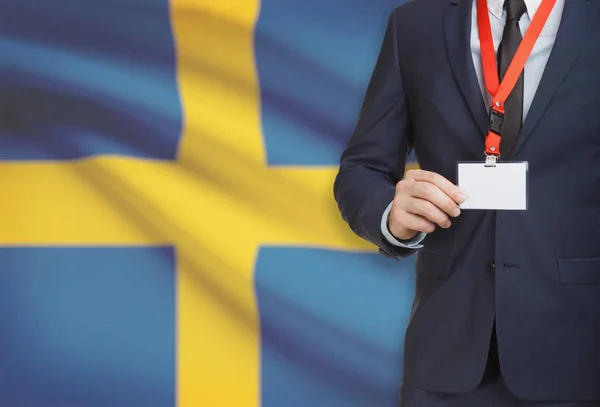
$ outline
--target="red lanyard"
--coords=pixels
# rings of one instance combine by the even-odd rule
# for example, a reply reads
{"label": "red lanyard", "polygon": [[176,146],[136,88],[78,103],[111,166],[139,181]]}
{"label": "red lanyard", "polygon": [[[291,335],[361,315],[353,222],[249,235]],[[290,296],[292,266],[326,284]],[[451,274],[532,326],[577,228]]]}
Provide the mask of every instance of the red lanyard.
{"label": "red lanyard", "polygon": [[478,27],[484,75],[487,90],[493,98],[490,113],[490,120],[488,133],[486,137],[485,148],[486,156],[500,156],[500,142],[501,138],[500,131],[504,115],[504,104],[515,86],[520,76],[536,42],[557,0],[543,0],[520,44],[514,57],[510,64],[501,84],[499,81],[498,71],[487,4],[487,0],[477,0],[477,7]]}

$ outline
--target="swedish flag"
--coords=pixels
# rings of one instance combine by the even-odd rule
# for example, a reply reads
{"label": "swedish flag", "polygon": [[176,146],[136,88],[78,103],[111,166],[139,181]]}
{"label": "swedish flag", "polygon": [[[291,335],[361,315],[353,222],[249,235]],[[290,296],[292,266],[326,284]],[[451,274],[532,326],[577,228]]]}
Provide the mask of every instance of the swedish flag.
{"label": "swedish flag", "polygon": [[259,0],[105,0],[3,0],[0,11],[0,178],[3,191],[0,209],[0,405],[14,407],[263,407],[394,406],[401,374],[402,337],[412,296],[412,260],[394,262],[376,254],[369,245],[352,235],[337,213],[331,190],[339,155],[352,130],[388,14],[397,1]]}

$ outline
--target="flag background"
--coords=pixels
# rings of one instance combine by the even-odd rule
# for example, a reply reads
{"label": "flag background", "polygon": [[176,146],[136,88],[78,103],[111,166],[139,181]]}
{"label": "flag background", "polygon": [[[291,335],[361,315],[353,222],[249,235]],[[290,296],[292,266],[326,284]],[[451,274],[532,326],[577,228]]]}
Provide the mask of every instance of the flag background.
{"label": "flag background", "polygon": [[5,0],[0,7],[0,171],[5,197],[0,205],[0,405],[20,407],[98,406],[191,407],[395,406],[401,377],[402,341],[412,300],[414,277],[412,258],[394,262],[375,253],[374,248],[354,236],[338,215],[331,192],[339,157],[355,123],[390,10],[402,2],[387,0],[243,0],[224,2],[209,0],[54,0]]}

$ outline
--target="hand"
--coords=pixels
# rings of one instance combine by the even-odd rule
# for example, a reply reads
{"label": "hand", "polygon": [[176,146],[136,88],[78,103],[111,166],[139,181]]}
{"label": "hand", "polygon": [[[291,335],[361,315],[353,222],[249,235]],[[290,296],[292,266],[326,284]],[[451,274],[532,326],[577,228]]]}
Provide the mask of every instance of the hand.
{"label": "hand", "polygon": [[458,187],[440,175],[432,172],[420,170],[409,170],[403,180],[397,183],[395,195],[388,223],[389,230],[397,239],[408,240],[414,237],[419,232],[432,233],[437,225],[443,228],[449,228],[451,224],[450,219],[461,215],[458,205],[464,202],[466,198]]}

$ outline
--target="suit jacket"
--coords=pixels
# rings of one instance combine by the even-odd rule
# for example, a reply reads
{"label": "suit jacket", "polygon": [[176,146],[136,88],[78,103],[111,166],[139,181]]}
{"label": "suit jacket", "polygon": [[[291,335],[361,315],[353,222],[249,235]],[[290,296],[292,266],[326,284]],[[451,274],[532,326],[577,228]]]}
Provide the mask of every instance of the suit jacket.
{"label": "suit jacket", "polygon": [[[550,58],[511,159],[529,162],[529,209],[525,211],[464,211],[447,230],[439,228],[424,239],[424,247],[416,255],[416,295],[405,340],[404,381],[411,386],[437,392],[462,393],[476,389],[484,371],[492,327],[495,317],[501,370],[507,386],[518,397],[531,400],[600,400],[600,0],[568,0]],[[342,215],[356,234],[376,244],[382,254],[391,257],[412,255],[413,251],[389,245],[381,234],[380,221],[386,206],[394,199],[395,185],[403,176],[407,154],[414,148],[421,169],[436,172],[456,183],[458,161],[482,161],[488,117],[471,59],[469,44],[472,0],[416,0],[393,10],[356,128],[342,157],[333,192]]]}

